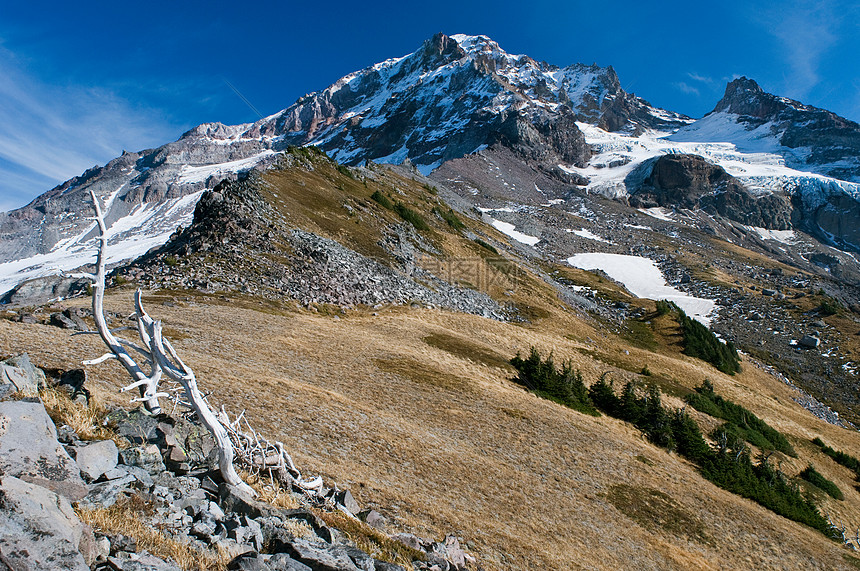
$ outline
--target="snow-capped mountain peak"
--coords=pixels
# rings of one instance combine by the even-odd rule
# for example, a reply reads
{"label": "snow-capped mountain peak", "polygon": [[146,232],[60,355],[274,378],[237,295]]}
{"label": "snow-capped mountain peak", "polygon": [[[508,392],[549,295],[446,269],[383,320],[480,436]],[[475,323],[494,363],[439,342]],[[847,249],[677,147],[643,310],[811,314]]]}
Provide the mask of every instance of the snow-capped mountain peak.
{"label": "snow-capped mountain peak", "polygon": [[742,77],[728,83],[724,96],[716,105],[713,111],[702,119],[680,129],[671,139],[678,141],[709,141],[720,140],[735,144],[739,150],[746,152],[769,152],[782,156],[787,166],[798,170],[821,174],[843,180],[860,182],[860,125],[826,110],[765,92],[754,80]]}
{"label": "snow-capped mountain peak", "polygon": [[[714,111],[699,121],[655,106],[623,89],[614,68],[580,64],[559,67],[522,55],[510,54],[488,36],[439,33],[423,42],[413,53],[383,61],[342,77],[327,88],[299,98],[292,106],[253,123],[230,126],[215,122],[196,126],[171,144],[122,156],[59,185],[23,208],[0,215],[0,292],[25,279],[87,263],[92,242],[90,189],[101,199],[114,246],[127,257],[135,257],[168,237],[177,226],[189,222],[198,193],[247,170],[268,167],[290,145],[315,145],[341,163],[356,165],[368,160],[396,164],[408,159],[426,175],[447,162],[490,148],[503,148],[529,168],[552,174],[563,187],[585,186],[607,194],[624,195],[625,179],[638,165],[667,152],[695,153],[723,166],[728,174],[778,170],[784,166],[817,174],[809,179],[817,190],[797,190],[809,208],[826,208],[832,196],[848,196],[846,209],[857,201],[836,179],[860,181],[860,126],[828,112],[766,93],[752,80],[743,77],[731,82]],[[753,191],[795,192],[796,187],[764,181],[764,176],[746,178]],[[826,230],[846,243],[860,244],[858,233]],[[839,220],[827,227],[841,228]]]}

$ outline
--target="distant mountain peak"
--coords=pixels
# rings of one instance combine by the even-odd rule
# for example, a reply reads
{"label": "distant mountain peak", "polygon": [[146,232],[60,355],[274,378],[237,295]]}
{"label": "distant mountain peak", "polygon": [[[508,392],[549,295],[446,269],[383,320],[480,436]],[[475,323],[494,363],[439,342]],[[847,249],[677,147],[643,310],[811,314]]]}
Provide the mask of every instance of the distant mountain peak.
{"label": "distant mountain peak", "polygon": [[755,80],[743,76],[728,82],[724,96],[715,106],[713,113],[724,111],[729,113],[761,119],[765,119],[779,110],[780,106],[777,98],[765,92]]}
{"label": "distant mountain peak", "polygon": [[713,137],[718,129],[727,142],[732,142],[742,150],[752,152],[764,150],[782,155],[787,165],[793,168],[822,174],[846,181],[860,182],[860,125],[829,111],[785,97],[768,93],[755,80],[740,76],[728,83],[723,97],[705,118],[681,129],[672,138],[676,140],[699,140],[703,137]]}

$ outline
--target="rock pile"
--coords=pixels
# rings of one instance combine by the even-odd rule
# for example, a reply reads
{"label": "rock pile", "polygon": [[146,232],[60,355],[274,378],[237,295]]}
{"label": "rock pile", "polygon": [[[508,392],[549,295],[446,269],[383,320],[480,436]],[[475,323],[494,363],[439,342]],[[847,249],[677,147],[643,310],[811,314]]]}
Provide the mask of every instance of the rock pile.
{"label": "rock pile", "polygon": [[[333,509],[355,521],[360,513],[370,525],[384,519],[377,513],[363,510],[348,490],[328,489],[324,501],[312,505],[307,498],[300,508],[284,509],[255,499],[221,481],[216,452],[210,434],[194,420],[172,415],[149,416],[140,410],[114,410],[107,418],[116,429],[116,440],[83,441],[69,425],[55,426],[38,397],[0,401],[0,558],[9,569],[135,571],[149,569],[172,571],[179,567],[140,548],[135,537],[104,529],[93,529],[81,521],[72,504],[82,516],[125,507],[146,529],[159,530],[164,540],[180,542],[200,553],[226,553],[230,569],[257,570],[395,571],[404,567],[376,559],[355,546],[347,534],[327,525],[317,514]],[[437,571],[465,570],[468,557],[460,547],[458,538],[450,535],[438,543],[408,534],[389,536],[415,557],[412,568]],[[23,356],[0,363],[4,378],[27,379],[25,387],[42,388],[46,377]]]}
{"label": "rock pile", "polygon": [[[239,181],[227,182],[204,194],[197,207],[193,224],[175,235],[165,246],[144,256],[121,270],[124,275],[149,288],[165,287],[242,293],[269,298],[298,300],[305,304],[331,304],[343,307],[384,303],[401,304],[413,303],[465,312],[501,320],[507,319],[505,310],[485,293],[454,285],[416,266],[416,257],[421,249],[411,245],[419,238],[399,227],[391,228],[391,235],[380,245],[387,250],[397,249],[397,268],[392,268],[329,239],[300,229],[284,230],[285,226],[271,206],[267,204],[258,191],[259,176],[251,175]],[[206,263],[204,255],[215,255],[219,263]]]}

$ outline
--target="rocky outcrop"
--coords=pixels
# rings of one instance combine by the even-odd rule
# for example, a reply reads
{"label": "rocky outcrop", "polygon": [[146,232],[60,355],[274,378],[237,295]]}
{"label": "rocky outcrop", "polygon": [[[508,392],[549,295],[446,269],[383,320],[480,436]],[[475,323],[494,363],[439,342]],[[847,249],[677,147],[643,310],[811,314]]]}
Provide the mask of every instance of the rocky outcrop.
{"label": "rocky outcrop", "polygon": [[[0,567],[16,570],[75,571],[101,570],[142,571],[179,571],[177,566],[139,548],[136,538],[124,535],[109,526],[95,533],[79,519],[68,497],[69,486],[57,490],[55,476],[80,487],[83,495],[73,495],[82,514],[132,502],[131,513],[148,528],[159,530],[167,540],[180,542],[202,554],[217,551],[232,557],[228,569],[263,571],[398,571],[405,567],[376,559],[355,546],[345,534],[329,526],[308,508],[359,513],[362,509],[347,489],[327,488],[321,501],[293,509],[280,508],[253,498],[221,481],[212,439],[196,421],[164,414],[156,418],[136,411],[116,410],[110,417],[119,434],[134,435],[119,454],[113,440],[83,442],[69,426],[61,427],[60,438],[41,401],[0,401],[0,539]],[[391,535],[377,529],[374,533],[414,549],[411,569],[465,571],[469,557],[460,546],[458,537],[451,535],[438,542],[402,533]],[[42,466],[39,478],[21,467],[31,465]],[[296,490],[295,501],[310,501]],[[176,451],[183,451],[183,462],[176,462]],[[28,451],[21,452],[25,440],[31,443]],[[124,518],[121,510],[110,517]]]}
{"label": "rocky outcrop", "polygon": [[36,398],[35,402],[19,401],[0,402],[0,470],[5,474],[48,489],[74,502],[86,496],[87,488],[74,461],[58,442],[56,428],[41,403]]}
{"label": "rocky outcrop", "polygon": [[28,354],[24,353],[0,362],[0,399],[13,391],[27,397],[36,397],[40,389],[45,388],[46,378],[43,372],[31,364]]}
{"label": "rocky outcrop", "polygon": [[50,300],[74,296],[86,291],[91,282],[86,279],[61,276],[49,276],[26,281],[13,288],[0,297],[0,304],[7,304],[13,306],[20,306],[41,304]]}
{"label": "rocky outcrop", "polygon": [[[828,196],[825,203],[806,212],[803,221],[808,231],[814,235],[820,236],[825,243],[833,243],[843,248],[860,252],[860,202],[847,194],[839,193]],[[797,200],[802,206],[803,200]]]}
{"label": "rocky outcrop", "polygon": [[750,130],[769,124],[769,130],[772,135],[785,150],[783,154],[787,165],[800,170],[809,170],[843,180],[860,181],[860,125],[829,111],[765,92],[754,80],[743,77],[728,82],[724,96],[717,104],[712,113],[727,113],[737,117],[737,121]]}
{"label": "rocky outcrop", "polygon": [[746,225],[780,230],[791,229],[791,203],[784,198],[775,194],[755,196],[735,178],[728,174],[722,167],[709,163],[702,157],[695,155],[672,154],[663,156],[643,166],[651,169],[630,198],[631,205],[646,207],[658,206],[693,209],[698,208]]}
{"label": "rocky outcrop", "polygon": [[[305,304],[333,304],[343,308],[364,305],[412,303],[461,311],[501,320],[506,319],[506,311],[485,293],[454,285],[417,266],[416,259],[419,253],[414,243],[421,240],[408,224],[393,227],[381,245],[392,253],[396,266],[390,267],[346,247],[333,240],[298,229],[288,229],[278,222],[278,216],[258,192],[259,178],[255,175],[236,182],[226,182],[202,197],[195,212],[194,222],[165,245],[120,270],[147,287],[166,286],[221,291],[236,291],[281,299],[296,299]],[[206,264],[188,254],[217,254],[219,265]],[[163,260],[169,255],[177,264],[168,267]]]}

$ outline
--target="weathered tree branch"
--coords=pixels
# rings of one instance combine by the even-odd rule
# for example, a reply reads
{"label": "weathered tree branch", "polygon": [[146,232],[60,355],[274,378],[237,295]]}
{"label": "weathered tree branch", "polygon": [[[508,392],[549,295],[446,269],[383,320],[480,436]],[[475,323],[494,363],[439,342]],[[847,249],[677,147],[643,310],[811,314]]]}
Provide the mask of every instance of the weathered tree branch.
{"label": "weathered tree branch", "polygon": [[[188,400],[198,417],[214,438],[219,455],[219,466],[222,476],[226,482],[253,496],[255,492],[238,476],[233,465],[234,451],[227,431],[221,424],[198,389],[194,373],[180,358],[168,340],[163,338],[161,322],[153,320],[143,307],[141,289],[136,290],[135,299],[137,328],[143,347],[138,347],[115,337],[107,325],[104,313],[103,299],[106,282],[105,262],[107,251],[107,232],[100,206],[95,194],[91,191],[99,232],[99,244],[96,279],[93,285],[93,315],[99,335],[112,352],[89,362],[101,362],[112,357],[118,360],[133,378],[133,382],[120,390],[125,391],[138,388],[142,398],[133,400],[144,402],[147,409],[154,414],[162,412],[157,398],[170,395],[157,390],[162,374],[181,385]],[[128,345],[142,354],[149,362],[151,372],[148,376],[125,349],[123,345]]]}
{"label": "weathered tree branch", "polygon": [[[139,388],[142,399],[147,410],[153,414],[161,413],[161,409],[156,396],[158,382],[161,376],[161,371],[158,365],[154,360],[150,359],[151,372],[148,376],[128,353],[123,345],[129,343],[117,339],[108,327],[104,313],[103,303],[106,278],[107,232],[99,202],[92,190],[90,192],[96,215],[96,220],[99,230],[99,246],[97,258],[97,270],[93,287],[93,297],[92,312],[98,333],[119,362],[125,367],[136,383],[122,389],[124,391],[133,388]],[[141,339],[148,350],[147,339]]]}

